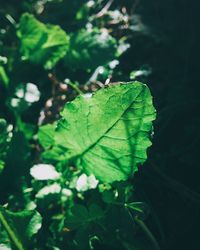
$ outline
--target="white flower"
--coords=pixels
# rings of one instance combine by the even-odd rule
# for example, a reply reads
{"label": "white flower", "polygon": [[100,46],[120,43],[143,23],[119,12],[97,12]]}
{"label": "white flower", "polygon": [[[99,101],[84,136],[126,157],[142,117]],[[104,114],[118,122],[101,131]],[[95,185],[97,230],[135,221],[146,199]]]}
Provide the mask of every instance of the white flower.
{"label": "white flower", "polygon": [[87,182],[87,178],[86,174],[82,174],[78,179],[76,185],[76,189],[79,191],[86,191],[88,188]]}
{"label": "white flower", "polygon": [[86,174],[83,174],[77,179],[76,186],[77,191],[81,191],[82,192],[86,191],[90,189],[94,189],[96,188],[98,184],[98,179],[97,181],[94,175],[87,176]]}
{"label": "white flower", "polygon": [[91,189],[95,189],[96,188],[98,184],[98,180],[96,179],[94,175],[90,175],[88,178],[88,184]]}
{"label": "white flower", "polygon": [[25,86],[25,88],[21,87],[16,91],[16,96],[21,99],[22,98],[24,98],[26,102],[33,103],[39,101],[40,97],[40,91],[39,91],[37,86],[35,84],[31,83],[27,83]]}
{"label": "white flower", "polygon": [[41,199],[50,194],[59,194],[61,192],[61,188],[59,184],[55,183],[54,184],[43,187],[36,195],[36,199],[37,198]]}
{"label": "white flower", "polygon": [[38,165],[34,165],[30,170],[30,172],[31,176],[37,180],[55,180],[60,178],[61,174],[57,172],[54,166],[53,165],[45,164],[36,164]]}

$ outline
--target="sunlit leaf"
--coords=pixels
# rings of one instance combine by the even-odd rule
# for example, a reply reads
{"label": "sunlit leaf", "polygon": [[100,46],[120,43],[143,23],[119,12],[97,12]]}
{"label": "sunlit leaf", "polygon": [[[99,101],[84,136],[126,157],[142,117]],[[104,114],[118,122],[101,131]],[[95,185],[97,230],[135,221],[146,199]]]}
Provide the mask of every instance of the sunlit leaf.
{"label": "sunlit leaf", "polygon": [[68,47],[69,39],[66,33],[60,27],[56,25],[44,24],[36,19],[33,15],[26,13],[21,17],[17,34],[20,40],[21,46],[21,51],[23,58],[37,64],[41,64],[47,69],[53,68],[60,59],[65,56]]}
{"label": "sunlit leaf", "polygon": [[149,90],[147,86],[138,82],[133,82],[126,84],[119,84],[97,91],[90,99],[84,96],[80,96],[70,103],[67,103],[62,113],[62,118],[58,123],[55,134],[54,139],[55,140],[53,149],[49,151],[54,155],[60,150],[59,155],[64,157],[69,161],[74,163],[77,167],[82,169],[87,175],[94,174],[96,178],[104,182],[110,182],[124,180],[133,175],[137,170],[139,165],[144,163],[147,157],[147,148],[152,144],[149,138],[152,130],[152,122],[155,118],[155,110],[152,103],[152,98]]}

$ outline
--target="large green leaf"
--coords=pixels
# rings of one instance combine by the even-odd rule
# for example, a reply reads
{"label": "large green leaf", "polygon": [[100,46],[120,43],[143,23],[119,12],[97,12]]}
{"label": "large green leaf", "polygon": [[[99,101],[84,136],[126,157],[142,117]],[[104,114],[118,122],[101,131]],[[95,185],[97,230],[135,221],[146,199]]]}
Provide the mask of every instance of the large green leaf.
{"label": "large green leaf", "polygon": [[3,207],[0,206],[0,222],[10,238],[11,241],[15,246],[18,250],[22,250],[29,249],[28,247],[29,245],[29,241],[33,235],[37,233],[41,226],[42,219],[39,213],[35,211],[30,211],[14,212],[16,213],[7,210]]}
{"label": "large green leaf", "polygon": [[50,69],[54,67],[57,62],[63,57],[65,56],[68,47],[69,39],[67,35],[64,30],[62,30],[59,26],[55,25],[46,24],[46,25],[37,20],[33,15],[26,13],[21,17],[17,34],[20,40],[21,44],[21,51],[23,58],[29,60],[34,63],[38,64],[42,64],[46,69]]}
{"label": "large green leaf", "polygon": [[89,31],[82,29],[81,31],[72,34],[70,38],[70,43],[65,59],[67,66],[73,69],[95,69],[97,66],[104,65],[115,58],[116,51],[116,47],[117,43],[115,39],[106,32],[102,32],[98,30]]}
{"label": "large green leaf", "polygon": [[94,174],[96,178],[104,182],[111,182],[119,180],[125,180],[136,172],[139,165],[144,163],[147,157],[147,148],[152,144],[149,138],[152,130],[152,122],[155,118],[155,110],[152,103],[152,98],[149,90],[147,86],[138,82],[132,82],[127,84],[119,84],[102,89],[98,91],[90,98],[86,96],[80,96],[70,103],[67,103],[62,113],[62,119],[59,121],[55,132],[53,148],[49,151],[49,155],[57,157],[58,160],[66,159],[75,164],[78,168],[82,168],[87,174]]}

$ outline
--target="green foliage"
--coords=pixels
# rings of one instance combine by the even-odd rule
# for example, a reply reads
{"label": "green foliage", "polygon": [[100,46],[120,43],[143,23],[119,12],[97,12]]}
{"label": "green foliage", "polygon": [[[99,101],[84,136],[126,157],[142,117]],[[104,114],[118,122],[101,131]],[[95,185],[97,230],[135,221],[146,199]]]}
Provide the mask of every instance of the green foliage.
{"label": "green foliage", "polygon": [[[72,102],[67,104],[62,112],[62,118],[58,123],[55,133],[53,147],[53,153],[58,152],[66,156],[66,160],[75,159],[75,165],[88,174],[94,174],[97,178],[103,182],[110,182],[124,180],[134,174],[138,165],[144,163],[147,157],[146,150],[151,144],[149,138],[149,134],[152,129],[152,122],[155,118],[155,110],[152,104],[151,94],[146,86],[138,82],[134,82],[127,84],[121,84],[103,89],[97,92],[90,98],[81,96]],[[44,143],[40,142],[45,145],[49,137],[49,125],[46,132],[47,139],[44,138]]]}
{"label": "green foliage", "polygon": [[103,216],[104,218],[104,213],[102,209],[98,206],[95,204],[91,204],[88,209],[82,205],[76,205],[71,209],[70,214],[66,217],[65,221],[65,225],[70,229],[79,229],[80,227],[84,227],[90,225],[88,224],[94,223],[101,219]]}
{"label": "green foliage", "polygon": [[9,83],[9,80],[7,75],[3,66],[0,65],[0,81],[2,81],[5,87],[7,87]]}
{"label": "green foliage", "polygon": [[38,138],[40,142],[44,149],[48,149],[50,146],[54,144],[54,133],[56,126],[56,124],[46,124],[48,125],[41,126],[38,133]]}
{"label": "green foliage", "polygon": [[[141,34],[149,36],[149,32],[135,13],[133,1],[119,1],[59,0],[45,1],[35,0],[33,1],[22,1],[14,6],[11,0],[1,4],[0,11],[0,113],[0,184],[0,249],[79,250],[101,249],[118,250],[154,250],[162,240],[162,230],[154,215],[151,202],[148,198],[148,188],[154,184],[150,176],[144,183],[144,177],[151,167],[153,146],[149,151],[153,134],[153,122],[156,116],[150,89],[155,90],[153,83],[161,82],[150,79],[154,72],[154,68],[148,64],[149,55],[145,53],[145,62],[140,62],[139,57],[132,60],[130,52],[132,48],[137,56],[137,47],[150,45],[140,39],[139,46],[134,46],[133,42],[141,38]],[[138,171],[143,163],[145,168]],[[148,86],[140,82],[150,82]],[[146,162],[148,154],[150,160]]]}
{"label": "green foliage", "polygon": [[65,62],[68,67],[72,69],[80,69],[91,70],[95,68],[100,65],[104,65],[114,59],[116,54],[117,43],[115,39],[111,36],[105,30],[103,31],[95,29],[91,30],[83,30],[83,29],[78,32],[74,33],[70,36],[70,43],[65,58]]}
{"label": "green foliage", "polygon": [[19,250],[23,250],[27,249],[28,245],[30,244],[30,240],[33,235],[36,234],[41,227],[42,218],[41,218],[40,214],[34,211],[27,211],[15,212],[11,212],[2,207],[0,207],[0,222],[10,238],[11,241],[14,246]]}
{"label": "green foliage", "polygon": [[5,163],[6,154],[8,149],[9,139],[7,128],[7,124],[5,120],[4,119],[0,119],[0,174],[3,169],[4,169]]}
{"label": "green foliage", "polygon": [[58,26],[48,24],[46,25],[37,20],[34,16],[26,13],[21,17],[17,34],[20,40],[21,46],[21,50],[22,56],[24,60],[29,60],[34,63],[38,64],[42,64],[46,69],[52,69],[61,58],[65,56],[68,47],[69,39],[65,32]]}

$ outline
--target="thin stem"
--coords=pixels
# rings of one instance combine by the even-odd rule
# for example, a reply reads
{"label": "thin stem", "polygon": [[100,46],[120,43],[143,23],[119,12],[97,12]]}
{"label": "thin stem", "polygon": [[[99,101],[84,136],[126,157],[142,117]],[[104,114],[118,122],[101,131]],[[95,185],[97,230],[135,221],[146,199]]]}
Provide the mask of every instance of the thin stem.
{"label": "thin stem", "polygon": [[25,249],[22,244],[17,238],[14,232],[9,225],[6,220],[2,212],[0,210],[0,220],[3,226],[7,232],[10,237],[10,238],[13,242],[17,248],[19,250],[25,250]]}
{"label": "thin stem", "polygon": [[76,86],[77,85],[70,82],[66,83],[73,88],[78,94],[83,94],[83,92]]}
{"label": "thin stem", "polygon": [[158,243],[156,239],[149,229],[148,228],[146,224],[136,216],[135,215],[134,219],[128,207],[126,207],[127,210],[129,215],[131,218],[131,219],[134,223],[136,222],[140,227],[146,235],[150,241],[151,241],[153,246],[154,246],[155,250],[160,250],[159,244]]}
{"label": "thin stem", "polygon": [[9,21],[11,25],[12,24],[15,28],[16,26],[16,22],[12,16],[8,14],[6,14],[5,17],[8,21],[8,23]]}
{"label": "thin stem", "polygon": [[134,219],[135,221],[140,227],[144,232],[146,235],[151,241],[154,246],[155,250],[160,250],[160,248],[156,239],[149,229],[148,228],[146,224],[141,220],[137,217],[139,216],[135,216]]}
{"label": "thin stem", "polygon": [[115,0],[109,0],[107,3],[100,12],[99,11],[96,15],[97,18],[101,17],[106,14],[108,10],[114,1]]}

